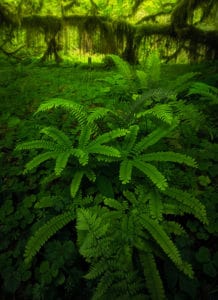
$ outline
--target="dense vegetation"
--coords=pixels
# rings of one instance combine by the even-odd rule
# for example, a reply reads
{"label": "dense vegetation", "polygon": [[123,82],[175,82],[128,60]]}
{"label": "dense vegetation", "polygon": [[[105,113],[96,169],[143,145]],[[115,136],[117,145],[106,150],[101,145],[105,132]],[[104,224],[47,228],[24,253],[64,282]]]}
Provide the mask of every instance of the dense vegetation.
{"label": "dense vegetation", "polygon": [[[218,153],[217,116],[218,98],[217,25],[215,21],[217,2],[211,0],[206,4],[202,0],[157,1],[154,5],[153,1],[15,1],[3,0],[0,4],[0,105],[1,109],[0,124],[0,163],[1,196],[0,201],[0,299],[49,299],[127,299],[205,300],[218,298],[217,272],[218,262],[218,248],[216,241],[218,230],[218,202],[217,197]],[[187,63],[165,64],[170,61]]]}

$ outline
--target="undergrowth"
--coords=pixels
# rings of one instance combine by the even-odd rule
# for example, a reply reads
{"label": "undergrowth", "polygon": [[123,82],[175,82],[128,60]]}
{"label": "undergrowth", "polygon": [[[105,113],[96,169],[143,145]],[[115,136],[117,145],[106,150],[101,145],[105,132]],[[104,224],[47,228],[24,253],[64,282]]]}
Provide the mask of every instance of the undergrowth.
{"label": "undergrowth", "polygon": [[2,280],[1,290],[3,299],[84,299],[209,299],[217,295],[217,282],[218,250],[214,240],[218,230],[217,225],[217,122],[215,114],[218,92],[214,78],[207,82],[199,68],[178,75],[161,73],[160,62],[156,53],[141,67],[132,67],[115,55],[109,56],[111,70],[98,70],[69,65],[60,67],[16,65],[13,71],[8,66],[3,68],[0,86],[2,112],[1,121],[1,161],[4,166],[1,171],[1,200],[0,215],[1,225],[0,272]]}

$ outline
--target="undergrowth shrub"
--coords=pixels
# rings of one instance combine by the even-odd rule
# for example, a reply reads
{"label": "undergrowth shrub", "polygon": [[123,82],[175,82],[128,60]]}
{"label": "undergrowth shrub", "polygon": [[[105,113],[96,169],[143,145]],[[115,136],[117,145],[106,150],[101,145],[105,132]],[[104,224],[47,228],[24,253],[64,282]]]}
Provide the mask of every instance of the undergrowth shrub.
{"label": "undergrowth shrub", "polygon": [[[179,120],[173,113],[171,107],[167,105],[158,105],[149,110],[138,112],[130,122],[123,123],[121,128],[116,120],[121,112],[104,107],[96,107],[91,109],[77,103],[63,99],[50,99],[40,105],[36,113],[42,113],[55,108],[64,108],[69,114],[69,118],[76,121],[73,128],[66,133],[54,127],[46,127],[41,130],[42,138],[21,143],[17,146],[17,150],[29,150],[42,149],[42,151],[26,164],[25,173],[34,169],[49,159],[55,159],[54,171],[50,178],[51,182],[59,177],[72,175],[69,192],[73,200],[62,209],[61,213],[50,218],[40,228],[36,229],[26,246],[25,255],[25,260],[28,265],[40,249],[49,238],[71,221],[76,220],[77,238],[80,253],[91,266],[86,278],[98,281],[92,299],[128,298],[133,297],[139,299],[148,293],[152,299],[165,299],[164,287],[157,264],[157,260],[171,260],[181,272],[193,279],[193,271],[189,262],[184,261],[178,248],[173,241],[173,235],[187,235],[182,225],[174,220],[169,220],[167,216],[183,215],[187,213],[192,214],[204,224],[208,223],[205,209],[201,202],[190,192],[185,192],[173,186],[173,182],[168,182],[164,173],[159,170],[160,162],[185,165],[189,167],[197,167],[195,160],[184,153],[171,151],[159,151],[158,144],[164,139],[170,139],[174,131],[178,126]],[[48,198],[35,205],[39,207],[56,207],[58,203]],[[144,284],[146,280],[146,289]]]}

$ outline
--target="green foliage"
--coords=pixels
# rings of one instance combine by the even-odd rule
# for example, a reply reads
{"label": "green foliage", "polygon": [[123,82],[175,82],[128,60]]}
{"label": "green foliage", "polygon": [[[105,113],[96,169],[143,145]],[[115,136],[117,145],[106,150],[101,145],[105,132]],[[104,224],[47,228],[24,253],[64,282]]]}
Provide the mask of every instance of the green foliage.
{"label": "green foliage", "polygon": [[[41,104],[33,119],[23,122],[24,110],[17,110],[19,121],[10,113],[2,117],[1,132],[5,138],[1,142],[1,162],[5,167],[0,170],[3,201],[0,206],[1,232],[0,272],[2,294],[20,299],[70,299],[108,299],[197,299],[207,285],[208,295],[216,296],[214,281],[217,275],[217,249],[211,242],[217,233],[216,195],[217,155],[216,134],[209,136],[210,122],[213,118],[214,103],[208,95],[208,101],[202,100],[203,92],[187,95],[194,77],[187,75],[180,88],[179,81],[166,82],[161,76],[159,89],[154,82],[151,89],[143,85],[146,72],[139,74],[133,67],[119,65],[117,73],[123,83],[122,90],[128,90],[122,102],[115,86],[116,79],[113,72],[106,74],[112,83],[107,92],[102,92],[99,82],[91,79],[92,86],[83,81],[75,93],[66,87],[65,95],[53,88],[47,88],[44,92],[52,98]],[[36,109],[35,105],[28,107],[28,115]],[[29,101],[42,94],[39,90]],[[68,85],[75,85],[71,77]],[[67,79],[71,74],[66,67]],[[50,159],[55,160],[55,166],[51,164]],[[24,93],[24,100],[30,96]],[[13,150],[18,142],[17,151]],[[26,172],[22,174],[24,164]],[[217,93],[210,88],[210,93]],[[95,76],[94,69],[91,75]],[[58,78],[63,80],[64,75]]]}
{"label": "green foliage", "polygon": [[28,242],[26,246],[25,252],[24,257],[25,255],[25,262],[27,263],[31,262],[32,259],[43,245],[44,245],[47,240],[63,227],[75,218],[73,211],[70,211],[54,217],[37,230]]}

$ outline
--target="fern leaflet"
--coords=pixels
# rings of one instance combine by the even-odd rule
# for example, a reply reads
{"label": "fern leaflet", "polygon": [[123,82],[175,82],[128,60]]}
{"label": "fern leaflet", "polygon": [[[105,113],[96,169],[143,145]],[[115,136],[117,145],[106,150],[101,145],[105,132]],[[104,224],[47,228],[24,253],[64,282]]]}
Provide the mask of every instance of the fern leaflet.
{"label": "fern leaflet", "polygon": [[179,163],[181,164],[185,164],[192,167],[197,167],[196,161],[192,158],[191,157],[184,154],[172,152],[168,151],[170,152],[159,152],[144,154],[139,157],[144,161],[167,161]]}
{"label": "fern leaflet", "polygon": [[52,236],[59,230],[71,221],[75,219],[75,217],[74,212],[70,211],[71,212],[66,212],[60,215],[56,216],[52,218],[45,224],[37,230],[27,243],[24,254],[26,263],[30,263],[34,257],[40,249],[51,236]]}
{"label": "fern leaflet", "polygon": [[166,179],[162,173],[160,173],[156,167],[152,165],[139,160],[134,160],[133,162],[133,166],[134,166],[146,175],[160,190],[165,190],[168,185]]}

